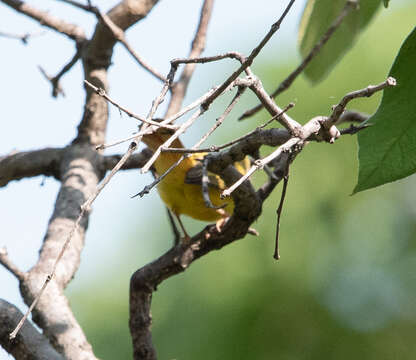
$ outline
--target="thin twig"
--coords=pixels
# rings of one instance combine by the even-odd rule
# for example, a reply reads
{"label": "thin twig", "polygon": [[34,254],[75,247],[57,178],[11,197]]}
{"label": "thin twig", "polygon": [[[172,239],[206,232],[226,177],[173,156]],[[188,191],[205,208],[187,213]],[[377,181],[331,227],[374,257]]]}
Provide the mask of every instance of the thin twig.
{"label": "thin twig", "polygon": [[101,18],[102,22],[111,30],[114,36],[124,47],[137,62],[141,66],[151,74],[164,83],[167,79],[159,72],[146,62],[132,47],[128,42],[125,35],[125,32],[112,21],[106,14],[102,13],[97,9],[97,14],[99,18]]}
{"label": "thin twig", "polygon": [[130,197],[133,198],[138,197],[136,196],[142,197],[147,194],[157,185],[174,169],[186,158],[190,155],[185,154],[180,158],[173,164],[162,174],[154,180],[151,184],[147,185],[138,193]]}
{"label": "thin twig", "polygon": [[38,66],[39,69],[46,79],[49,80],[52,86],[52,96],[56,98],[60,93],[62,96],[66,96],[64,91],[61,87],[59,83],[61,77],[73,67],[80,58],[81,56],[81,49],[78,49],[77,51],[72,58],[61,70],[56,76],[52,77],[48,75],[42,67]]}
{"label": "thin twig", "polygon": [[[178,118],[182,116],[196,107],[200,105],[204,102],[207,97],[216,89],[214,87],[201,97],[187,106],[182,109],[177,113],[166,119],[160,122],[157,122],[157,127],[165,127],[175,129],[179,128],[179,126],[173,125],[169,125],[173,122]],[[100,150],[115,146],[133,139],[138,135],[150,134],[152,131],[150,128],[145,131],[141,131],[130,136],[113,142],[105,144],[101,144],[96,147],[97,150]]]}
{"label": "thin twig", "polygon": [[87,5],[86,5],[82,3],[72,0],[57,0],[66,3],[79,8],[88,12],[90,12],[94,13],[93,7],[89,1]]}
{"label": "thin twig", "polygon": [[277,215],[276,233],[275,238],[275,249],[273,257],[277,260],[281,259],[280,258],[279,245],[280,223],[281,216],[283,208],[283,206],[286,194],[289,177],[289,172],[290,156],[287,160],[284,177],[282,178],[284,179],[281,196],[280,202],[278,207],[276,211]]}
{"label": "thin twig", "polygon": [[174,235],[174,246],[176,246],[179,244],[180,240],[180,233],[177,227],[171,212],[166,206],[166,209],[170,225],[171,225],[172,231]]}
{"label": "thin twig", "polygon": [[340,103],[334,106],[331,114],[326,122],[326,126],[336,124],[344,111],[348,103],[352,100],[356,98],[363,97],[370,97],[375,93],[384,89],[391,86],[396,86],[397,83],[395,78],[389,76],[385,81],[377,85],[371,85],[363,89],[351,92],[344,96]]}
{"label": "thin twig", "polygon": [[212,133],[222,124],[226,117],[227,117],[238,102],[246,89],[245,87],[238,87],[237,93],[236,94],[221,116],[217,119],[215,123],[202,137],[192,148],[193,149],[197,149],[201,144],[205,142]]}
{"label": "thin twig", "polygon": [[80,47],[74,55],[72,59],[68,62],[56,76],[52,78],[51,82],[53,86],[53,91],[52,93],[53,97],[57,97],[58,93],[57,89],[59,89],[60,88],[59,83],[60,78],[74,66],[81,57],[82,47]]}
{"label": "thin twig", "polygon": [[52,85],[53,90],[52,91],[54,97],[55,97],[59,94],[60,94],[65,97],[65,94],[63,90],[60,86],[59,82],[54,80],[54,77],[52,77],[49,75],[47,73],[41,66],[38,66],[38,68],[42,74]]}
{"label": "thin twig", "polygon": [[[167,124],[165,125],[160,122],[155,121],[150,119],[146,119],[132,112],[118,103],[108,96],[105,90],[101,88],[95,86],[86,80],[84,80],[84,83],[90,87],[100,96],[104,98],[109,102],[116,107],[121,111],[125,113],[130,117],[134,118],[144,123],[146,123],[150,125],[154,125],[158,127],[162,127],[175,130],[179,127],[175,125],[169,125]],[[103,145],[99,145],[100,148]]]}
{"label": "thin twig", "polygon": [[21,41],[25,45],[29,44],[28,43],[29,39],[40,36],[46,34],[46,31],[42,31],[35,33],[26,33],[21,35],[0,31],[0,37],[10,38],[13,39],[17,39]]}
{"label": "thin twig", "polygon": [[373,125],[370,123],[366,123],[364,124],[360,124],[359,126],[355,126],[351,124],[348,128],[340,130],[340,134],[343,135],[348,135],[346,134],[353,135],[357,133]]}
{"label": "thin twig", "polygon": [[197,57],[181,58],[173,59],[172,62],[173,63],[177,65],[182,64],[199,63],[201,64],[218,61],[227,58],[233,59],[237,59],[240,63],[244,62],[245,58],[243,55],[238,52],[232,51],[233,52],[229,52],[222,54],[211,56],[201,57]]}
{"label": "thin twig", "polygon": [[[302,72],[315,56],[319,54],[320,51],[332,36],[342,23],[345,17],[349,14],[351,10],[357,6],[357,2],[355,0],[351,1],[350,0],[346,2],[346,3],[340,14],[338,16],[333,22],[323,36],[319,40],[309,53],[303,60],[297,68],[284,80],[280,83],[276,90],[274,90],[270,96],[273,98],[275,98],[280,94],[289,88],[294,81]],[[250,109],[245,112],[240,116],[239,121],[244,119],[252,116],[262,109],[264,105],[262,103]]]}

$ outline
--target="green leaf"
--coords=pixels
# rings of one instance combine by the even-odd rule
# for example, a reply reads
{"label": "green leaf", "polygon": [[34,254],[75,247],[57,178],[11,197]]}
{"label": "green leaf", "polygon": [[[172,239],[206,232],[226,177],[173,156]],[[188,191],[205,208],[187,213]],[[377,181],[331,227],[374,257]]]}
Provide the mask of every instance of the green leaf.
{"label": "green leaf", "polygon": [[389,1],[391,0],[383,0],[384,6],[386,8],[388,8],[389,4]]}
{"label": "green leaf", "polygon": [[385,89],[381,103],[377,111],[368,121],[374,125],[358,134],[359,150],[359,169],[358,182],[355,188],[354,193],[403,178],[416,172],[416,73],[415,69],[416,63],[416,29],[415,27],[403,44],[397,56],[389,75],[397,79],[397,86]]}
{"label": "green leaf", "polygon": [[[318,55],[309,63],[304,72],[308,79],[315,83],[323,79],[355,42],[359,34],[366,26],[372,18],[381,4],[381,0],[365,0],[359,2],[359,10],[352,9],[341,25],[335,32],[331,38],[323,47]],[[339,15],[346,4],[346,0],[309,0],[306,5],[303,13],[299,28],[299,41],[300,53],[304,59],[333,22]]]}

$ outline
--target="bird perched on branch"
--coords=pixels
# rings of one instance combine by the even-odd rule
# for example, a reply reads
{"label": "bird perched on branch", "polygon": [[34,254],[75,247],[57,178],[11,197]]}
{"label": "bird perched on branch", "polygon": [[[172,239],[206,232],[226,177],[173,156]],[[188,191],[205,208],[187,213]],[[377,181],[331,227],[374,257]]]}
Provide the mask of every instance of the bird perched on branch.
{"label": "bird perched on branch", "polygon": [[[193,154],[186,158],[167,175],[161,181],[158,185],[158,191],[161,198],[168,208],[174,215],[177,219],[185,236],[186,241],[190,239],[180,219],[180,215],[187,215],[195,219],[205,221],[216,221],[218,230],[226,220],[233,213],[234,205],[232,198],[220,199],[221,191],[226,188],[224,181],[217,175],[209,173],[208,180],[209,197],[215,208],[208,207],[204,201],[202,193],[202,161],[204,157],[204,153]],[[143,136],[142,140],[152,151],[156,151],[173,134],[172,130],[160,127],[157,131],[151,134]],[[162,152],[156,160],[153,166],[155,172],[159,177],[163,174],[175,163],[181,158],[182,153],[166,152]],[[243,174],[250,168],[250,161],[247,157],[242,161],[234,164],[237,170]],[[180,140],[176,138],[171,145],[172,148],[185,148]]]}

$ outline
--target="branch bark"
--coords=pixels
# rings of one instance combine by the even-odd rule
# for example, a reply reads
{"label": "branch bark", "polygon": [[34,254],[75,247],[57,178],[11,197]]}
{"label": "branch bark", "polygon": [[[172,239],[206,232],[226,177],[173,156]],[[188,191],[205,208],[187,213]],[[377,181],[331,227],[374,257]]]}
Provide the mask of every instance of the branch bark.
{"label": "branch bark", "polygon": [[0,187],[6,186],[10,181],[42,175],[49,176],[53,176],[57,179],[59,179],[59,166],[65,149],[51,148],[46,148],[46,149],[16,153],[0,158]]}
{"label": "branch bark", "polygon": [[37,21],[42,25],[50,28],[56,31],[65,35],[71,39],[76,41],[77,43],[81,43],[86,40],[85,34],[82,28],[74,24],[69,23],[54,16],[49,14],[48,12],[39,10],[19,0],[0,0],[4,3],[19,12],[26,15],[31,18]]}
{"label": "branch bark", "polygon": [[27,322],[22,328],[16,339],[12,342],[8,341],[8,336],[22,316],[21,312],[13,305],[2,299],[0,299],[0,327],[0,345],[16,359],[23,360],[27,360],[31,359],[36,360],[42,360],[46,359],[51,360],[64,360],[64,357],[60,354],[51,346],[46,337],[39,333],[34,326]]}

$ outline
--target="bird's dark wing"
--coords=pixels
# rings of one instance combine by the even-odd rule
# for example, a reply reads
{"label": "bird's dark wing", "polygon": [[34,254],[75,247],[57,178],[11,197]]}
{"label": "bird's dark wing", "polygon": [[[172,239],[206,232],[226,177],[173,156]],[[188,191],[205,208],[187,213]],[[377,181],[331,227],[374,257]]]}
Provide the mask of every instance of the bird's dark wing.
{"label": "bird's dark wing", "polygon": [[[191,168],[187,173],[185,179],[185,183],[188,184],[202,185],[202,163],[200,163]],[[214,187],[220,189],[224,188],[224,184],[223,183],[219,178],[218,176],[211,173],[208,173],[208,186],[210,187]]]}

